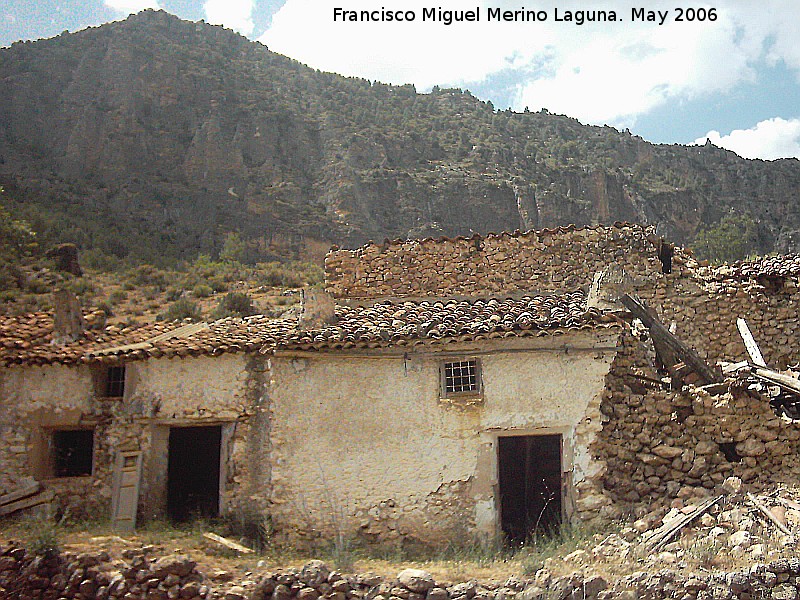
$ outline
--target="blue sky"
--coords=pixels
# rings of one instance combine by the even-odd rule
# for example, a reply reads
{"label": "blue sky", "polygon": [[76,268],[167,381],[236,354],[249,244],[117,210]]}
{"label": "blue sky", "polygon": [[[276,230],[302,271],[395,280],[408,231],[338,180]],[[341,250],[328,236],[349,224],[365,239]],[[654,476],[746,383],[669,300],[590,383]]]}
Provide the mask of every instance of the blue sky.
{"label": "blue sky", "polygon": [[[664,143],[702,143],[707,138],[748,158],[800,157],[800,19],[800,4],[794,0],[722,0],[682,4],[695,9],[695,19],[679,21],[674,0],[652,0],[645,4],[615,0],[600,3],[581,0],[524,3],[507,0],[294,0],[87,0],[79,1],[35,0],[6,0],[0,8],[0,46],[22,39],[39,39],[121,18],[144,8],[160,8],[186,19],[221,24],[315,68],[397,84],[414,83],[421,92],[436,86],[465,88],[499,108],[511,107],[515,110],[547,108],[550,112],[569,115],[587,123],[626,128],[650,141]],[[376,9],[414,11],[415,22],[333,22],[334,6],[349,10]],[[477,11],[481,21],[448,24],[421,20],[424,8],[439,8],[460,11]],[[488,22],[488,8],[516,11],[524,8],[537,10],[547,20]],[[575,25],[579,11],[614,13],[617,19]],[[656,16],[656,22],[633,20],[634,7]],[[563,20],[570,11],[573,21]]]}

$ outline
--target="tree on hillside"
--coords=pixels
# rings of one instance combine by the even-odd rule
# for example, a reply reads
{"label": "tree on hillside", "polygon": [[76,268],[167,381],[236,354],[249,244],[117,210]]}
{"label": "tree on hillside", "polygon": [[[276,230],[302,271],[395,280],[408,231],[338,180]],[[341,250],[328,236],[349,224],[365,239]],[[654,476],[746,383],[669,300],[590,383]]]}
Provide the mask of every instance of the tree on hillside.
{"label": "tree on hillside", "polygon": [[707,260],[713,263],[730,262],[741,260],[758,251],[757,223],[749,214],[730,213],[715,224],[707,228],[701,228],[695,238],[693,246],[695,252],[699,258]]}
{"label": "tree on hillside", "polygon": [[21,286],[21,272],[19,267],[23,258],[30,255],[35,246],[35,234],[27,223],[21,220],[14,219],[5,205],[5,191],[0,186],[0,289],[7,290]]}

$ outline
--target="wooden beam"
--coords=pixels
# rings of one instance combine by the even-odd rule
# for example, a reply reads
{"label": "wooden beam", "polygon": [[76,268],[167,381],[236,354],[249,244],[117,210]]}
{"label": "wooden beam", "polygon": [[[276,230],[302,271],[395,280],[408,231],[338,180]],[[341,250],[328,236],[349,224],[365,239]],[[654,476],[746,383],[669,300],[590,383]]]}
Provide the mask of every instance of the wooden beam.
{"label": "wooden beam", "polygon": [[244,554],[254,553],[254,550],[213,533],[207,532],[203,533],[203,537],[218,543],[228,548]]}
{"label": "wooden beam", "polygon": [[738,318],[736,324],[746,349],[753,363],[761,367],[768,367],[759,348],[744,318]]}
{"label": "wooden beam", "polygon": [[706,512],[724,496],[719,494],[719,496],[708,499],[699,506],[692,512],[688,514],[679,516],[675,520],[664,524],[649,537],[645,543],[652,551],[656,551],[664,547],[675,534],[694,520]]}
{"label": "wooden beam", "polygon": [[31,478],[24,481],[22,486],[11,492],[0,496],[0,506],[3,506],[39,492],[41,488],[41,484]]}
{"label": "wooden beam", "polygon": [[778,386],[787,391],[800,396],[800,380],[796,379],[793,377],[780,373],[767,368],[759,367],[753,367],[752,374],[758,378]]}
{"label": "wooden beam", "polygon": [[792,535],[792,532],[775,517],[771,511],[752,494],[749,491],[746,496],[749,501],[771,522],[783,533],[788,535]]}
{"label": "wooden beam", "polygon": [[678,359],[687,364],[701,379],[703,384],[717,383],[722,380],[721,376],[714,370],[693,350],[682,342],[665,328],[663,324],[659,321],[641,301],[626,294],[619,299],[622,303],[633,315],[641,320],[648,328],[655,343],[659,343],[668,347]]}
{"label": "wooden beam", "polygon": [[0,516],[5,516],[24,509],[29,508],[52,501],[54,499],[55,495],[51,489],[42,493],[13,502],[0,507]]}

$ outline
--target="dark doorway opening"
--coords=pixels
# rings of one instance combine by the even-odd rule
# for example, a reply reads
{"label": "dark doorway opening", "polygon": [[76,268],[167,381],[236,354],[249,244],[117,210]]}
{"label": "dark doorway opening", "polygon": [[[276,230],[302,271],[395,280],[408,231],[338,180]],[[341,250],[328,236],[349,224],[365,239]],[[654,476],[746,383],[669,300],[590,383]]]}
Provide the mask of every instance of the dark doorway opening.
{"label": "dark doorway opening", "polygon": [[538,436],[515,436],[499,438],[499,480],[501,527],[508,542],[523,543],[534,533],[551,531],[560,524],[562,511],[562,478],[561,435],[542,435]]}
{"label": "dark doorway opening", "polygon": [[169,433],[167,509],[169,517],[176,521],[183,521],[197,517],[215,517],[219,515],[220,454],[221,446],[221,426],[207,426],[203,427],[189,427],[171,428]]}

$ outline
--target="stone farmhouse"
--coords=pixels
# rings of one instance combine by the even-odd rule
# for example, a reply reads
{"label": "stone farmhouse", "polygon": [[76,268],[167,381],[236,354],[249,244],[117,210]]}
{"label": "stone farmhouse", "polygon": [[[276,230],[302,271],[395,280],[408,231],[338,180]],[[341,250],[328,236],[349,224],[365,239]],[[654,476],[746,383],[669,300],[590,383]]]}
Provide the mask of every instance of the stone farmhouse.
{"label": "stone farmhouse", "polygon": [[532,530],[568,520],[608,520],[626,514],[654,513],[710,493],[732,474],[754,490],[800,476],[800,426],[742,374],[711,386],[676,385],[677,371],[666,386],[648,332],[614,301],[620,289],[636,295],[708,363],[744,361],[749,356],[736,327],[736,317],[745,317],[770,367],[783,370],[799,362],[797,292],[800,258],[781,256],[712,270],[638,225],[614,224],[458,238],[388,241],[352,250],[333,249],[326,258],[326,290],[309,292],[300,318],[270,319],[260,316],[203,323],[156,323],[132,329],[92,328],[92,316],[81,315],[63,298],[56,313],[0,318],[0,494],[39,481],[59,512],[109,514],[121,528],[158,516],[224,515],[269,525],[278,540],[311,544],[338,534],[369,542],[430,545],[501,535],[520,541]]}

